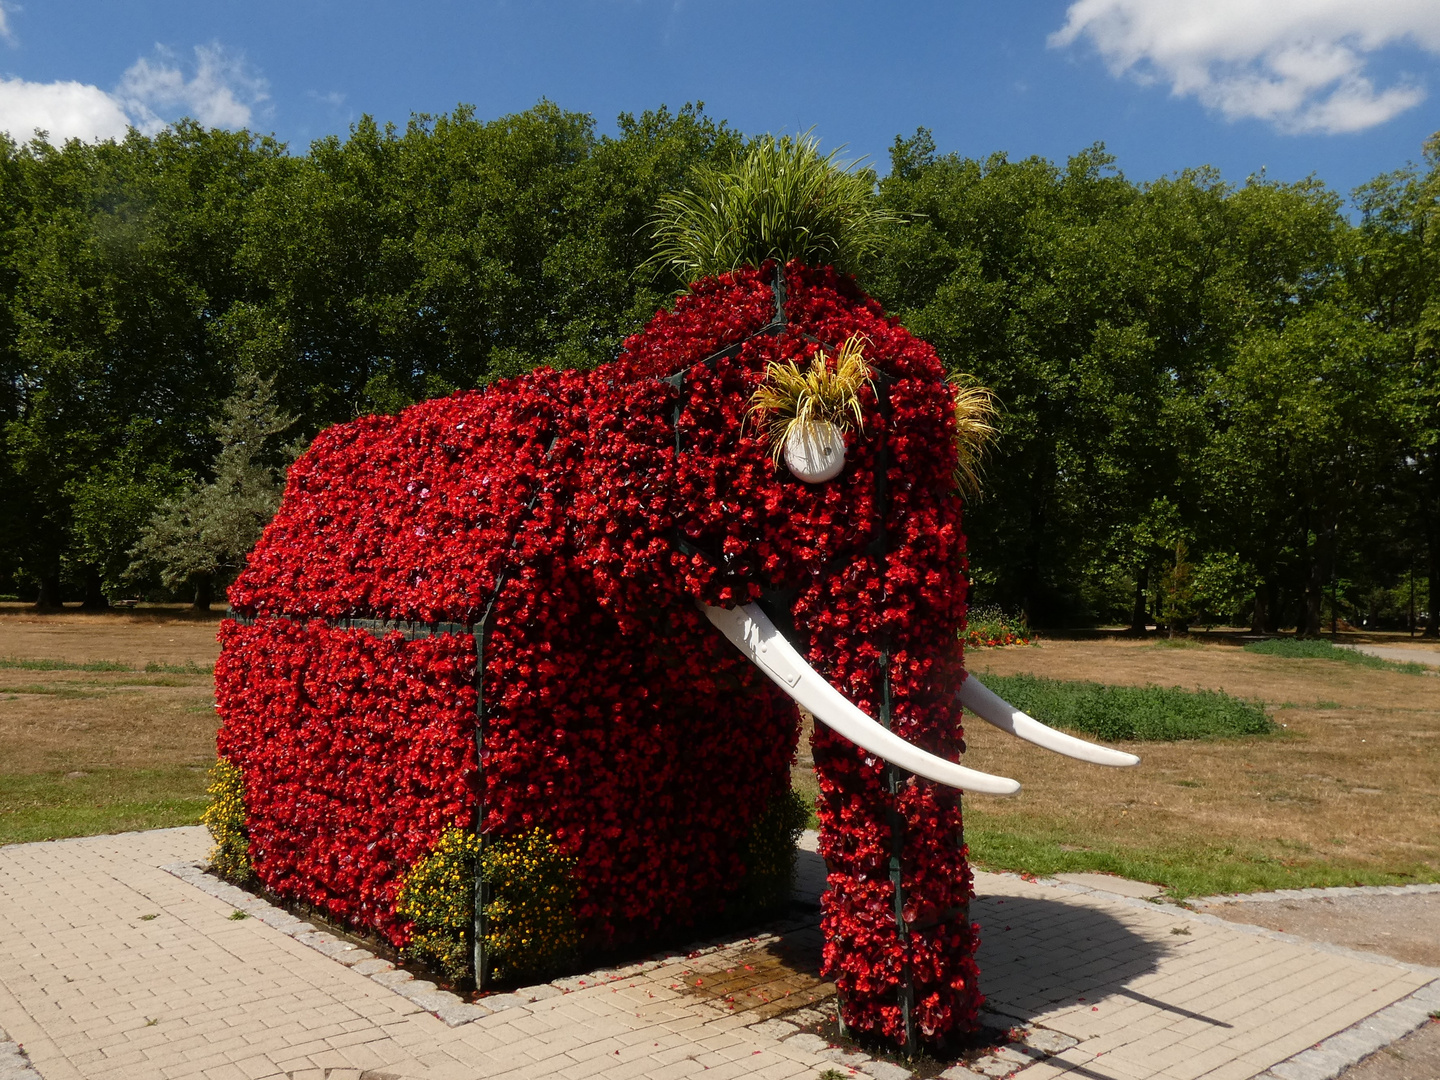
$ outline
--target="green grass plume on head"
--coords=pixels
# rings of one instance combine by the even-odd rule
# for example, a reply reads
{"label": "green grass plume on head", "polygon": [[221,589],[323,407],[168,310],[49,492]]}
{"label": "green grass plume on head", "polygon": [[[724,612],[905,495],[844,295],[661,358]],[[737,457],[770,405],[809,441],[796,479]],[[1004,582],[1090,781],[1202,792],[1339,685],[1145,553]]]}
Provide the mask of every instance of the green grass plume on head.
{"label": "green grass plume on head", "polygon": [[662,197],[651,225],[656,252],[645,265],[671,271],[685,283],[728,272],[744,265],[759,266],[769,258],[784,263],[794,260],[850,271],[880,245],[882,228],[896,219],[876,198],[873,172],[847,168],[837,161],[838,150],[822,156],[816,139],[807,134],[793,137],[760,136],[730,168],[701,167],[693,174],[689,187]]}

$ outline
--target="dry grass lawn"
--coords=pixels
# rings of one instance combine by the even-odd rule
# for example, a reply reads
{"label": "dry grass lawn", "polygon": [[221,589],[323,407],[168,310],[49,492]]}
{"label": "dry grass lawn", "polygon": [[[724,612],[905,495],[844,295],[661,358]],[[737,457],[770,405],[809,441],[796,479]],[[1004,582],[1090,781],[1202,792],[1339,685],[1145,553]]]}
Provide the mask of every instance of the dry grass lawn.
{"label": "dry grass lawn", "polygon": [[[206,773],[214,757],[215,720],[210,669],[219,650],[215,638],[219,618],[193,619],[166,612],[154,614],[62,614],[38,616],[14,605],[0,605],[0,843],[196,822],[205,803]],[[67,665],[104,664],[128,670],[45,669],[27,665],[37,660],[60,661]],[[144,671],[147,665],[169,667],[170,671]]]}
{"label": "dry grass lawn", "polygon": [[1417,675],[1330,661],[1253,655],[1231,645],[1188,643],[1184,646],[1113,640],[1046,640],[1037,646],[973,652],[968,664],[978,675],[1028,673],[1052,678],[1214,689],[1264,703],[1271,718],[1284,726],[1281,735],[1214,741],[1133,744],[1143,763],[1135,769],[1113,770],[1072,762],[1017,741],[980,722],[969,723],[967,764],[1020,779],[1025,790],[1010,800],[975,795],[968,800],[971,842],[980,860],[1034,870],[1111,869],[1167,884],[1182,893],[1299,885],[1440,879],[1440,674]]}

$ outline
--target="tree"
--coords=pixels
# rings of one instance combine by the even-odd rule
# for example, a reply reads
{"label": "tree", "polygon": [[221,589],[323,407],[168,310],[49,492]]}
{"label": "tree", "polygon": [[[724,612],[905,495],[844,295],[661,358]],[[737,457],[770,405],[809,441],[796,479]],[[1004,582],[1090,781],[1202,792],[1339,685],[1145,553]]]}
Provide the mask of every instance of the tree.
{"label": "tree", "polygon": [[1303,635],[1319,635],[1324,588],[1335,574],[1346,532],[1362,530],[1377,515],[1381,478],[1395,471],[1400,455],[1393,338],[1334,302],[1324,302],[1290,318],[1281,329],[1266,328],[1248,336],[1231,363],[1211,386],[1209,405],[1217,417],[1216,434],[1205,454],[1212,514],[1226,516],[1240,556],[1253,564],[1268,584],[1288,576],[1302,600],[1297,630]]}
{"label": "tree", "polygon": [[319,139],[283,183],[256,195],[248,222],[244,262],[275,297],[264,318],[286,345],[276,363],[277,391],[308,429],[366,412],[392,412],[414,401],[519,373],[542,363],[583,368],[608,360],[665,298],[637,268],[649,253],[643,229],[660,195],[683,182],[698,162],[732,157],[741,140],[696,107],[621,117],[618,138],[596,138],[592,118],[542,102],[529,111],[482,123],[466,107],[444,116],[415,116],[404,130],[363,119],[346,138]]}
{"label": "tree", "polygon": [[221,444],[214,462],[214,481],[194,484],[184,495],[163,505],[152,517],[131,552],[131,576],[140,577],[158,571],[162,583],[173,590],[193,584],[196,609],[209,609],[216,588],[234,577],[280,504],[286,463],[294,457],[295,448],[281,445],[280,437],[294,425],[294,418],[279,413],[272,381],[247,370],[238,378],[236,391],[223,403],[221,419],[212,427]]}
{"label": "tree", "polygon": [[[17,184],[6,192],[15,201],[0,249],[7,253],[5,319],[12,332],[0,342],[10,398],[4,419],[5,515],[12,523],[6,551],[20,572],[39,584],[42,607],[60,603],[62,577],[84,584],[87,604],[103,607],[106,574],[113,570],[145,518],[116,518],[144,506],[147,498],[106,494],[111,487],[173,490],[179,477],[205,464],[204,432],[228,381],[226,358],[209,331],[219,315],[246,294],[247,283],[234,264],[245,200],[270,177],[281,148],[245,133],[208,131],[188,122],[151,138],[132,132],[123,142],[51,144],[38,140],[14,151],[8,163]],[[78,498],[87,506],[88,523],[75,519]]]}
{"label": "tree", "polygon": [[1352,304],[1390,340],[1394,349],[1401,396],[1396,403],[1403,426],[1405,448],[1396,465],[1393,503],[1403,524],[1394,542],[1396,571],[1407,571],[1418,561],[1424,566],[1429,587],[1425,636],[1440,636],[1440,136],[1438,132],[1425,144],[1426,173],[1414,166],[1381,176],[1358,189],[1355,197],[1363,218],[1356,233],[1357,257],[1349,288]]}

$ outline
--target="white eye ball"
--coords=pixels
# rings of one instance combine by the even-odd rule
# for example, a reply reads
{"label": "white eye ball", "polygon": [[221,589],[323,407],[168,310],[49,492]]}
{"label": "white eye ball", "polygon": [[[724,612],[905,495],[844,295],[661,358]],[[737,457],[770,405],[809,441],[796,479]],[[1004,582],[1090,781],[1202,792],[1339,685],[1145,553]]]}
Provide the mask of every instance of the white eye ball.
{"label": "white eye ball", "polygon": [[807,483],[818,484],[833,478],[843,470],[845,461],[845,444],[842,430],[831,421],[819,421],[813,424],[792,426],[787,436],[784,449],[784,458],[787,466],[795,477]]}

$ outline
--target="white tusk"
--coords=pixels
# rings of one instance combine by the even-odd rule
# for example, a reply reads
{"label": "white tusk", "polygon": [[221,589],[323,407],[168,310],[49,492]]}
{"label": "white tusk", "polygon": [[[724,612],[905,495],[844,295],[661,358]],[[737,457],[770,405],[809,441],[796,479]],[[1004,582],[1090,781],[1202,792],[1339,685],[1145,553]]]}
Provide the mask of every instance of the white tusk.
{"label": "white tusk", "polygon": [[701,609],[713,624],[795,702],[833,730],[878,757],[909,772],[941,784],[972,792],[1003,795],[1016,793],[1021,787],[1016,781],[966,768],[916,747],[879,724],[843,696],[804,660],[755,603],[729,609],[700,604]]}
{"label": "white tusk", "polygon": [[1139,764],[1141,758],[1132,754],[1112,749],[1070,736],[1047,726],[1006,702],[983,685],[974,675],[969,674],[957,694],[962,706],[992,725],[1020,738],[1052,751],[1083,761],[1108,766],[1133,766]]}

